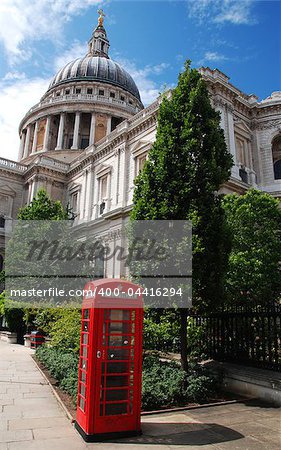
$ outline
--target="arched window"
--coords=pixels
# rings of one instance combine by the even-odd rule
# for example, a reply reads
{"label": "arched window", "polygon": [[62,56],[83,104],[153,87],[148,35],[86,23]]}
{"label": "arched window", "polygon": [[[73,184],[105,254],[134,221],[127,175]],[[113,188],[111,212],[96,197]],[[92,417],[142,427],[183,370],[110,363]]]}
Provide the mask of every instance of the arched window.
{"label": "arched window", "polygon": [[277,161],[274,164],[274,177],[276,180],[280,180],[281,178],[281,159]]}
{"label": "arched window", "polygon": [[281,178],[281,135],[279,135],[273,139],[272,144],[272,153],[273,161],[274,175],[274,179],[276,180],[280,180]]}

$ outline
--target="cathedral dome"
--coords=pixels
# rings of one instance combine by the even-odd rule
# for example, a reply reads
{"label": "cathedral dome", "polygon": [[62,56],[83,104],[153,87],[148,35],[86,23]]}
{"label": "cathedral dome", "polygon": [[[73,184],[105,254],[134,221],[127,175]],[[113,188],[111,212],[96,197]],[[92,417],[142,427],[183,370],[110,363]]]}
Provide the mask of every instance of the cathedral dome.
{"label": "cathedral dome", "polygon": [[75,81],[92,81],[111,84],[121,88],[127,91],[137,98],[140,102],[140,96],[139,91],[131,75],[126,71],[117,63],[105,56],[96,56],[89,54],[86,56],[75,60],[69,63],[57,73],[51,82],[48,90],[52,89],[56,86]]}

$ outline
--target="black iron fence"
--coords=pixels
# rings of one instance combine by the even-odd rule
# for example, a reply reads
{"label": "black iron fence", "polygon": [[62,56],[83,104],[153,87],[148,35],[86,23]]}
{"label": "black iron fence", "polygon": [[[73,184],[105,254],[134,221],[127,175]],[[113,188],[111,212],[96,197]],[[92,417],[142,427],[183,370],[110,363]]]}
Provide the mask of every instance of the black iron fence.
{"label": "black iron fence", "polygon": [[197,326],[198,325],[202,326],[203,330],[204,342],[202,341],[208,356],[220,361],[224,361],[254,366],[266,369],[281,371],[281,308],[279,304],[271,307],[250,309],[240,308],[233,310],[214,312],[206,316],[191,315]]}

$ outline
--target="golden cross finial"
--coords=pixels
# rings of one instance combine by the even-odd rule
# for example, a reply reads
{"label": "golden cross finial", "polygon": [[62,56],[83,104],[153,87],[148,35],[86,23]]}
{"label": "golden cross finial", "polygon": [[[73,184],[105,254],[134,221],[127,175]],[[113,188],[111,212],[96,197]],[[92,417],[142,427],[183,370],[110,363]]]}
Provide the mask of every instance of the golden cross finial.
{"label": "golden cross finial", "polygon": [[104,20],[105,15],[102,9],[100,9],[97,11],[99,15],[98,21],[98,25],[100,26],[103,26]]}

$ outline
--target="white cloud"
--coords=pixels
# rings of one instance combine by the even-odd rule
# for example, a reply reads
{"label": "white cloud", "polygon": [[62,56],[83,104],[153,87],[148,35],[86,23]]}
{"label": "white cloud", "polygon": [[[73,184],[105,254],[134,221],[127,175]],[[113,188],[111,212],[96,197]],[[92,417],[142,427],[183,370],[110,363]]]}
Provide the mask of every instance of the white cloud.
{"label": "white cloud", "polygon": [[253,17],[252,12],[253,0],[189,0],[188,5],[188,11],[189,17],[194,19],[201,24],[207,21],[223,24],[225,23],[229,23],[237,25],[250,25],[256,23],[256,19]]}
{"label": "white cloud", "polygon": [[116,58],[116,61],[131,75],[139,89],[142,101],[145,106],[151,104],[159,95],[159,94],[163,89],[163,85],[160,83],[158,83],[151,79],[151,75],[159,75],[165,71],[170,65],[166,63],[162,63],[154,66],[148,65],[143,68],[138,68],[135,63],[128,60],[120,58]]}
{"label": "white cloud", "polygon": [[23,79],[13,80],[12,85],[10,82],[0,81],[0,102],[1,106],[0,113],[0,155],[5,158],[13,160],[17,160],[20,141],[19,142],[18,127],[20,122],[26,113],[28,109],[39,101],[41,97],[48,88],[49,80],[39,78],[37,79]]}
{"label": "white cloud", "polygon": [[54,65],[54,70],[57,71],[64,67],[66,64],[76,59],[77,58],[85,56],[87,51],[87,43],[80,43],[82,42],[76,40],[69,49],[68,49],[62,54],[55,58]]}
{"label": "white cloud", "polygon": [[228,61],[230,58],[222,54],[215,51],[208,51],[204,54],[203,58],[196,62],[197,63],[195,64],[200,66],[210,62],[217,62]]}
{"label": "white cloud", "polygon": [[18,72],[17,71],[13,72],[7,72],[3,79],[3,81],[21,80],[22,80],[26,78],[26,74],[22,72]]}
{"label": "white cloud", "polygon": [[44,39],[54,40],[59,38],[64,25],[68,21],[75,15],[81,13],[90,7],[101,3],[101,0],[5,0],[1,0],[0,5],[0,42],[2,42],[9,58],[9,62],[13,64],[19,59],[23,60],[28,59],[32,56],[32,51],[30,45],[32,41]]}
{"label": "white cloud", "polygon": [[229,58],[224,55],[217,52],[210,52],[210,51],[205,53],[204,58],[205,61],[214,61],[212,62],[225,61],[229,59]]}

